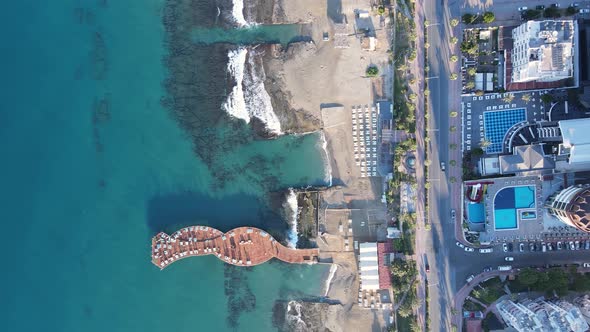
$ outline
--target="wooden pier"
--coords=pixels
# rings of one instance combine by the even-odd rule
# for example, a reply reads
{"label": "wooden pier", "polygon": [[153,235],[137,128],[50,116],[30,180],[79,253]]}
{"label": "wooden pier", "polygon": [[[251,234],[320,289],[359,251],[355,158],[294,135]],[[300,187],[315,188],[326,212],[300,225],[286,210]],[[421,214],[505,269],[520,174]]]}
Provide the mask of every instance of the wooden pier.
{"label": "wooden pier", "polygon": [[319,249],[294,249],[288,248],[277,242],[271,235],[264,231],[253,227],[244,227],[236,228],[225,233],[207,226],[191,226],[180,229],[171,235],[161,232],[152,238],[152,263],[162,269],[174,262],[183,258],[194,256],[214,255],[226,263],[238,266],[254,266],[265,262],[274,257],[288,263],[317,263],[319,255]]}

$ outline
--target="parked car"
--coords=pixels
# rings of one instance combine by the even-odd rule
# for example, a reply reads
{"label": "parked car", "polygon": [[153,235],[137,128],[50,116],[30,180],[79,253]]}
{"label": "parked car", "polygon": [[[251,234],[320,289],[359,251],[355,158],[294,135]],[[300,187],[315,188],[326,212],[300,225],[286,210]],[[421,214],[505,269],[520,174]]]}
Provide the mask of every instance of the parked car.
{"label": "parked car", "polygon": [[475,277],[473,274],[471,275],[466,279],[467,283],[470,283]]}
{"label": "parked car", "polygon": [[586,14],[590,13],[590,9],[580,9],[579,12],[581,14]]}
{"label": "parked car", "polygon": [[530,251],[535,251],[535,244],[532,242],[530,243],[529,244]]}
{"label": "parked car", "polygon": [[456,220],[456,213],[455,209],[451,209],[451,217],[453,224]]}
{"label": "parked car", "polygon": [[574,2],[574,3],[571,4],[571,7],[578,7],[579,5],[579,4]]}
{"label": "parked car", "polygon": [[493,270],[494,269],[490,266],[486,267],[483,269],[483,272],[488,272]]}
{"label": "parked car", "polygon": [[553,3],[555,4],[551,4],[551,7],[555,8],[559,8],[560,6],[560,4],[558,3]]}
{"label": "parked car", "polygon": [[475,251],[474,248],[468,247],[466,247],[463,249],[467,252],[473,252]]}
{"label": "parked car", "polygon": [[458,241],[457,240],[456,245],[461,248],[465,248],[465,247],[461,242]]}
{"label": "parked car", "polygon": [[519,250],[520,252],[524,252],[524,247],[525,249],[524,243],[520,243],[519,246]]}
{"label": "parked car", "polygon": [[560,242],[559,240],[557,243],[557,250],[561,250],[563,249],[562,244],[561,240]]}
{"label": "parked car", "polygon": [[590,263],[583,263],[583,267],[586,268],[590,268]]}
{"label": "parked car", "polygon": [[510,256],[506,257],[505,256],[505,261],[510,261],[508,262],[514,261],[514,257]]}
{"label": "parked car", "polygon": [[580,248],[580,242],[579,241],[575,241],[575,250],[579,250]]}
{"label": "parked car", "polygon": [[428,274],[430,271],[430,269],[428,264],[425,264],[425,270]]}
{"label": "parked car", "polygon": [[445,164],[446,163],[442,162],[440,164],[441,171],[444,172],[446,169]]}
{"label": "parked car", "polygon": [[543,5],[540,5],[536,6],[536,9],[539,10],[544,10],[545,8],[545,6]]}
{"label": "parked car", "polygon": [[569,249],[571,250],[575,250],[575,246],[573,241],[570,241],[569,244]]}
{"label": "parked car", "polygon": [[502,248],[503,246],[503,251],[506,252],[508,252],[508,245],[507,243],[503,243]]}
{"label": "parked car", "polygon": [[586,240],[585,243],[585,250],[589,250],[590,248],[590,241],[588,240]]}
{"label": "parked car", "polygon": [[493,248],[481,248],[483,249],[479,249],[479,253],[491,253],[493,252]]}
{"label": "parked car", "polygon": [[519,11],[524,11],[528,9],[528,7],[524,6],[523,7],[519,7],[518,10]]}
{"label": "parked car", "polygon": [[542,243],[542,252],[546,252],[547,251],[547,247],[545,243]]}

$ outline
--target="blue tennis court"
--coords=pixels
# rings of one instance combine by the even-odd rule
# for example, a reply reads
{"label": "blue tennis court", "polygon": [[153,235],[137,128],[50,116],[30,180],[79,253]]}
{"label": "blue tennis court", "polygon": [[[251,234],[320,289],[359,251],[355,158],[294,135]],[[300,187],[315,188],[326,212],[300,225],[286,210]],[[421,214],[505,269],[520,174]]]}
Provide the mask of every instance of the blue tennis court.
{"label": "blue tennis court", "polygon": [[486,153],[490,154],[493,153],[500,153],[503,149],[503,141],[506,134],[511,127],[518,123],[526,120],[526,109],[523,108],[517,109],[493,111],[488,111],[484,112],[484,123],[485,137],[491,144],[486,149]]}
{"label": "blue tennis court", "polygon": [[[516,187],[506,187],[497,192],[494,198],[494,219],[495,229],[499,230],[512,229],[518,228],[517,209],[534,208],[535,206],[535,186],[518,186]],[[534,219],[530,216],[522,219]]]}

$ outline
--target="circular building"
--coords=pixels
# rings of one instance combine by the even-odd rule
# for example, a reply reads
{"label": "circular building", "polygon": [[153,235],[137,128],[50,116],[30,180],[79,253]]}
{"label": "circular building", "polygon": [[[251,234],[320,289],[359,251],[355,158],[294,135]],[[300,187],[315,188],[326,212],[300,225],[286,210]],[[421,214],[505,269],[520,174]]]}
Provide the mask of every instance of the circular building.
{"label": "circular building", "polygon": [[562,190],[557,192],[548,199],[547,203],[547,207],[550,213],[566,224],[576,228],[582,231],[590,233],[590,185],[586,184],[586,185],[571,186]]}

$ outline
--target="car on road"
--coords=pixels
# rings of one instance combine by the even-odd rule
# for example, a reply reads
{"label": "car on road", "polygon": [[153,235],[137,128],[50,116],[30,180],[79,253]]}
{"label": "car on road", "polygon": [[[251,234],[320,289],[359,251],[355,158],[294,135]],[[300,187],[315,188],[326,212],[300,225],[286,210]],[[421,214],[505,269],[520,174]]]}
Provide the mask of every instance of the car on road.
{"label": "car on road", "polygon": [[529,245],[530,251],[535,251],[535,245],[532,241]]}
{"label": "car on road", "polygon": [[445,164],[446,163],[442,162],[440,164],[441,171],[444,172],[445,172],[446,169]]}
{"label": "car on road", "polygon": [[461,242],[458,241],[457,240],[456,245],[461,248],[465,248],[465,247]]}
{"label": "car on road", "polygon": [[503,251],[506,252],[508,252],[508,245],[507,243],[503,243],[502,248],[503,246]]}
{"label": "car on road", "polygon": [[511,252],[513,251],[513,244],[512,243],[508,243],[508,251]]}
{"label": "car on road", "polygon": [[520,252],[524,252],[524,247],[525,249],[524,243],[520,243],[519,246],[519,250]]}
{"label": "car on road", "polygon": [[479,253],[491,253],[493,252],[493,248],[481,248],[483,249],[479,249]]}
{"label": "car on road", "polygon": [[585,243],[585,250],[589,250],[590,248],[590,241],[588,240],[586,240]]}
{"label": "car on road", "polygon": [[571,4],[571,7],[578,7],[579,5],[579,4],[574,2],[574,3]]}
{"label": "car on road", "polygon": [[575,241],[575,250],[579,250],[580,248],[580,242],[579,241]]}
{"label": "car on road", "polygon": [[558,3],[553,3],[555,4],[551,4],[551,7],[555,8],[559,8],[560,6],[560,4]]}
{"label": "car on road", "polygon": [[580,9],[579,12],[581,14],[586,14],[590,13],[590,9]]}
{"label": "car on road", "polygon": [[428,264],[425,264],[425,270],[428,274],[430,271],[430,269]]}
{"label": "car on road", "polygon": [[547,251],[547,247],[545,243],[542,243],[542,252],[546,252]]}
{"label": "car on road", "polygon": [[554,245],[552,243],[548,243],[547,245],[547,249],[550,251],[553,251],[554,249]]}
{"label": "car on road", "polygon": [[536,9],[539,10],[544,10],[545,8],[545,6],[543,5],[540,5],[536,6]]}
{"label": "car on road", "polygon": [[471,275],[466,279],[467,283],[470,283],[475,277],[473,274]]}
{"label": "car on road", "polygon": [[573,241],[570,241],[569,244],[569,249],[571,250],[575,250],[575,246]]}
{"label": "car on road", "polygon": [[451,217],[453,224],[456,220],[456,213],[455,209],[451,209]]}
{"label": "car on road", "polygon": [[489,272],[493,270],[494,269],[490,266],[486,266],[488,267],[484,267],[483,272]]}
{"label": "car on road", "polygon": [[583,267],[585,268],[589,268],[590,267],[590,263],[583,263]]}
{"label": "car on road", "polygon": [[560,242],[559,240],[557,243],[557,250],[561,250],[563,249],[562,244],[561,240]]}
{"label": "car on road", "polygon": [[518,10],[519,11],[524,11],[528,9],[528,7],[524,6],[523,7],[519,7]]}
{"label": "car on road", "polygon": [[514,261],[514,257],[510,256],[506,257],[505,256],[505,261],[510,261],[508,262]]}
{"label": "car on road", "polygon": [[467,252],[473,252],[475,251],[474,248],[468,247],[466,247],[463,249]]}

